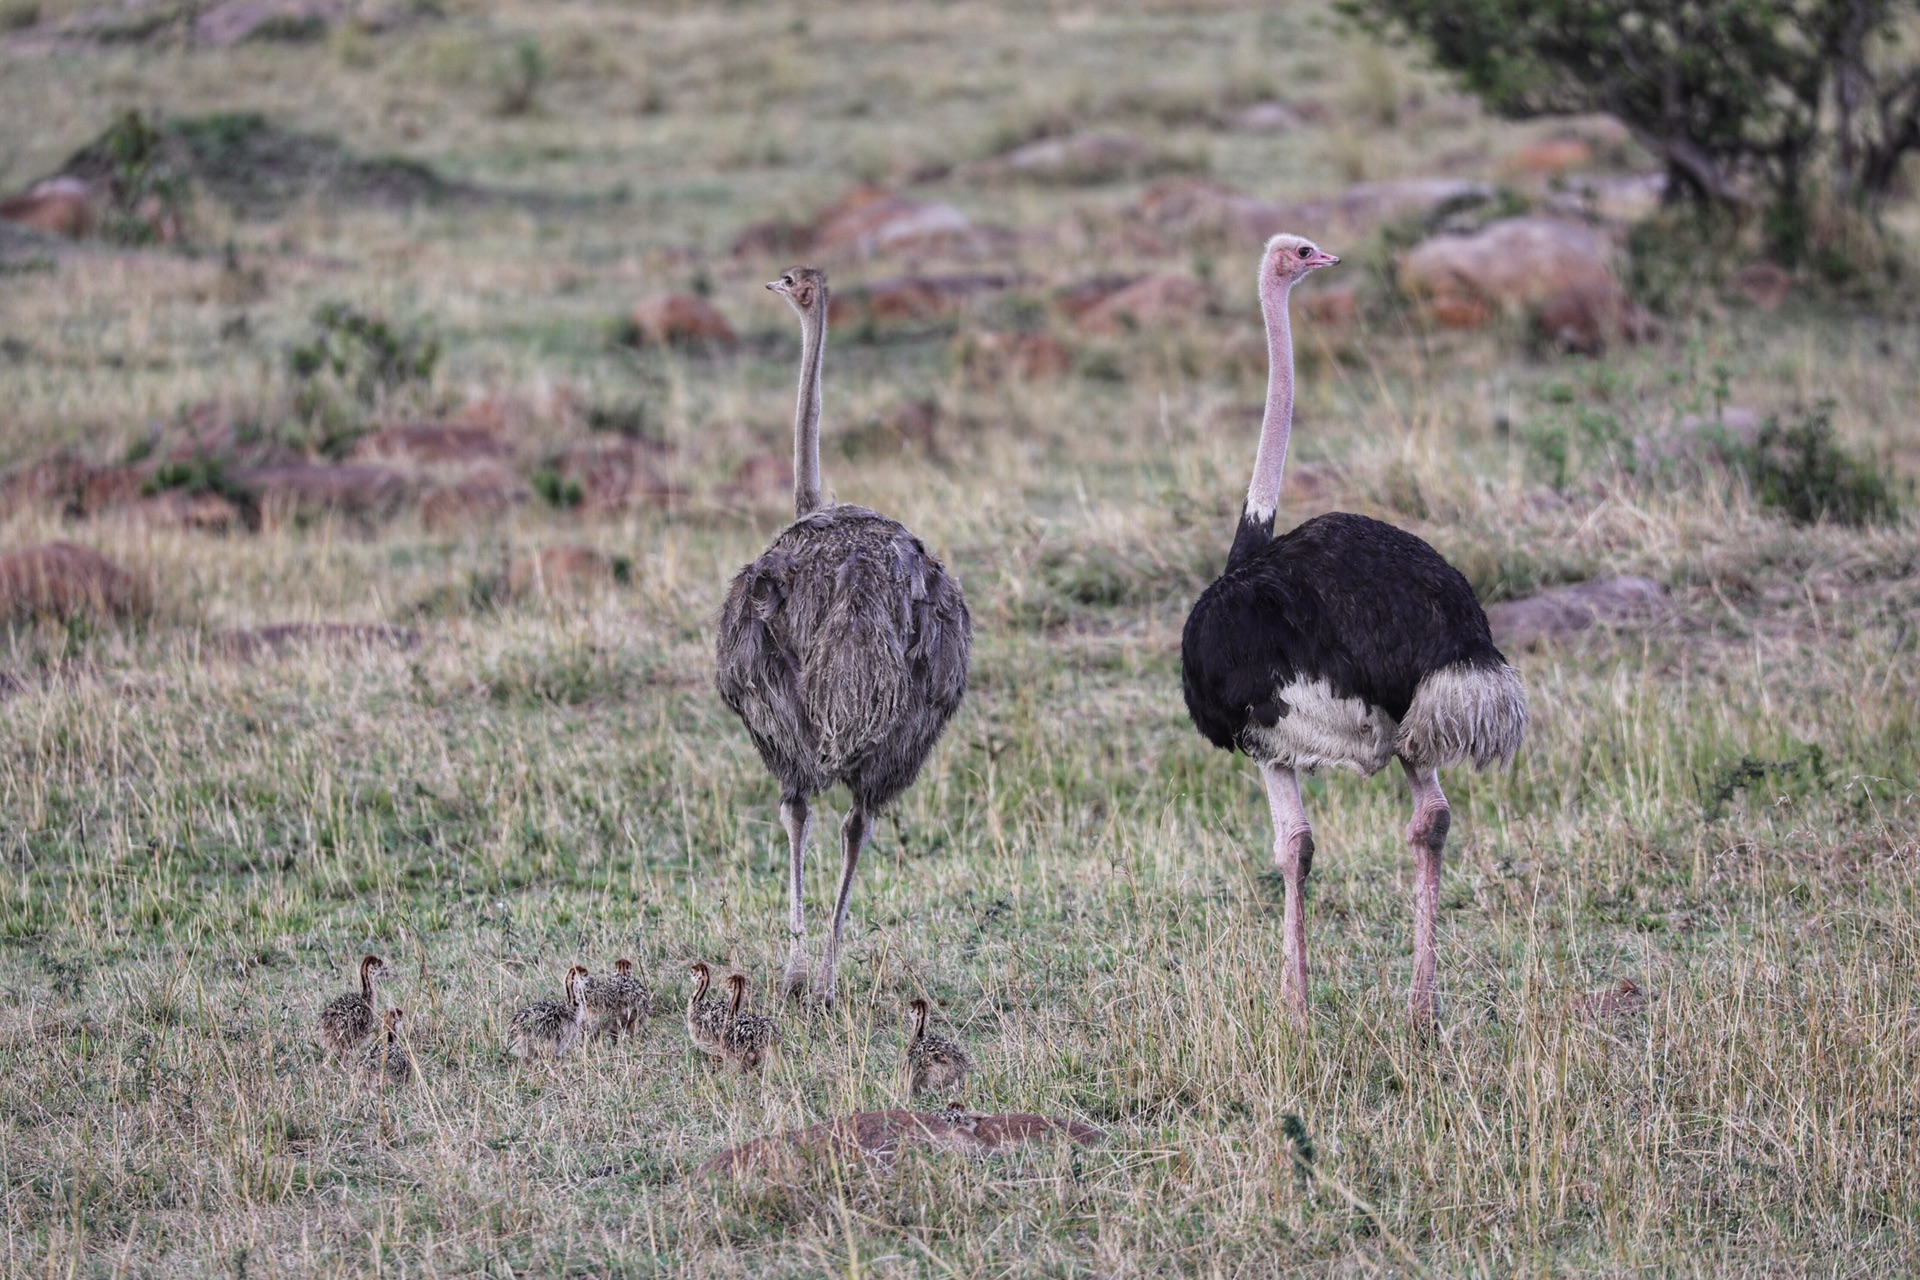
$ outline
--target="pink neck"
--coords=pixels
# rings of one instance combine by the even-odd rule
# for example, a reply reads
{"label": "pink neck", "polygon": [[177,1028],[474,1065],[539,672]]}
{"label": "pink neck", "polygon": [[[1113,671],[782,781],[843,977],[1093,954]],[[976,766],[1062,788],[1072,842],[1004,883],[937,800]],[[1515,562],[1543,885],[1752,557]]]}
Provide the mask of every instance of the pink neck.
{"label": "pink neck", "polygon": [[1269,348],[1269,380],[1261,434],[1243,520],[1270,527],[1278,505],[1292,424],[1294,399],[1294,365],[1288,305],[1291,283],[1262,279],[1261,298]]}

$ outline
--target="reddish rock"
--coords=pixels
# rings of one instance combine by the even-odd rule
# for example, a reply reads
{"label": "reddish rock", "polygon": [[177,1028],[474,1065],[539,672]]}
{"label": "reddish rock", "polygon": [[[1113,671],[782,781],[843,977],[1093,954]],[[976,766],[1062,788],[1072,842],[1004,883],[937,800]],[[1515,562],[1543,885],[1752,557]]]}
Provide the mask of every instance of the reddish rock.
{"label": "reddish rock", "polygon": [[977,274],[934,277],[922,276],[895,277],[830,292],[829,319],[834,326],[865,323],[911,322],[956,314],[974,298],[1010,287],[1016,281],[1010,276]]}
{"label": "reddish rock", "polygon": [[609,556],[593,548],[580,545],[559,545],[515,557],[508,569],[507,590],[515,597],[579,594],[613,585],[617,580],[617,566]]}
{"label": "reddish rock", "polygon": [[1434,319],[1451,327],[1467,327],[1468,317],[1484,311],[1484,319],[1501,310],[1513,312],[1536,306],[1555,295],[1574,289],[1616,290],[1610,246],[1602,235],[1590,227],[1553,219],[1526,217],[1497,221],[1469,235],[1438,235],[1414,247],[1402,261],[1399,274],[1401,287],[1413,298],[1424,301]]}
{"label": "reddish rock", "polygon": [[85,183],[76,178],[58,177],[38,183],[24,193],[0,201],[0,221],[8,221],[44,232],[78,239],[93,231],[95,221],[88,188]]}
{"label": "reddish rock", "polygon": [[617,437],[598,437],[568,444],[554,461],[554,470],[562,479],[580,485],[583,509],[590,512],[614,512],[635,508],[670,505],[684,497],[684,492],[660,473],[653,461],[659,451],[641,442]]}
{"label": "reddish rock", "polygon": [[1559,291],[1542,302],[1535,316],[1536,331],[1549,343],[1562,349],[1597,356],[1616,343],[1646,341],[1657,335],[1658,325],[1652,316],[1630,300],[1620,286],[1610,280],[1604,283],[1579,284]]}
{"label": "reddish rock", "polygon": [[1105,1141],[1104,1132],[1076,1121],[1055,1119],[1031,1113],[975,1114],[956,1110],[938,1113],[887,1110],[863,1113],[759,1139],[722,1151],[700,1167],[698,1174],[738,1179],[755,1176],[790,1178],[812,1165],[863,1162],[884,1168],[893,1165],[902,1150],[915,1146],[934,1151],[985,1156],[1010,1151],[1039,1141],[1061,1140],[1084,1147]]}
{"label": "reddish rock", "polygon": [[630,319],[641,341],[663,344],[678,344],[699,342],[725,344],[735,341],[734,332],[724,316],[709,302],[691,295],[665,293],[647,298],[636,306]]}
{"label": "reddish rock", "polygon": [[1590,168],[1595,161],[1591,144],[1581,138],[1565,134],[1530,141],[1510,156],[1505,167],[1511,173],[1534,176],[1555,176],[1575,170]]}
{"label": "reddish rock", "polygon": [[454,423],[432,422],[389,426],[355,443],[351,456],[356,461],[397,461],[422,466],[442,466],[500,462],[511,457],[511,449],[490,431],[478,426]]}
{"label": "reddish rock", "polygon": [[1792,278],[1786,270],[1771,262],[1761,261],[1741,266],[1729,279],[1728,288],[1762,311],[1775,311],[1782,305],[1791,290]]}
{"label": "reddish rock", "polygon": [[1055,292],[1052,299],[1054,305],[1071,318],[1077,319],[1115,294],[1140,281],[1143,277],[1139,274],[1105,273],[1077,281]]}
{"label": "reddish rock", "polygon": [[148,590],[143,583],[99,552],[68,542],[54,541],[0,555],[0,617],[15,621],[43,617],[62,621],[82,616],[117,618],[143,612],[151,605]]}
{"label": "reddish rock", "polygon": [[969,375],[978,381],[989,382],[1010,379],[1034,381],[1064,376],[1072,370],[1074,360],[1072,350],[1059,338],[1044,332],[989,332],[969,334],[958,340],[959,359]]}
{"label": "reddish rock", "polygon": [[1552,588],[1525,599],[1496,603],[1486,609],[1495,644],[1508,649],[1528,648],[1549,641],[1563,640],[1597,625],[1619,626],[1643,623],[1665,611],[1668,593],[1659,584],[1645,578],[1621,576]]}
{"label": "reddish rock", "polygon": [[283,656],[302,649],[321,648],[338,650],[383,648],[409,651],[419,648],[420,634],[413,629],[380,624],[309,622],[275,624],[259,627],[224,631],[212,638],[208,655],[246,661]]}
{"label": "reddish rock", "polygon": [[1111,295],[1082,314],[1078,323],[1089,333],[1117,333],[1142,328],[1185,324],[1205,313],[1208,302],[1205,288],[1191,277],[1172,273],[1162,273],[1148,276]]}
{"label": "reddish rock", "polygon": [[968,239],[974,228],[963,212],[950,205],[923,203],[879,187],[856,187],[845,195],[837,204],[821,215],[816,225],[811,246],[822,255],[869,258],[883,253],[926,248]]}
{"label": "reddish rock", "polygon": [[407,476],[388,467],[368,464],[298,464],[262,467],[241,472],[234,478],[253,496],[263,525],[335,515],[365,520],[385,519],[395,515],[413,495],[413,486]]}
{"label": "reddish rock", "polygon": [[814,246],[815,232],[813,227],[785,218],[769,218],[750,223],[737,233],[730,247],[731,254],[738,258],[766,258],[793,259],[810,252]]}

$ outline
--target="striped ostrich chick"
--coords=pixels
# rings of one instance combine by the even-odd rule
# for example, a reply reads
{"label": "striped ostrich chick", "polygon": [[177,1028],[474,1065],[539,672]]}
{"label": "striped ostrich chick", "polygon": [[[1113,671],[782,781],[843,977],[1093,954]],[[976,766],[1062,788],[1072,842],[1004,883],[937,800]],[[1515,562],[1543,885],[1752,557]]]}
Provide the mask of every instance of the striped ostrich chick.
{"label": "striped ostrich chick", "polygon": [[528,1004],[515,1013],[510,1023],[510,1052],[523,1059],[538,1057],[559,1058],[578,1044],[584,1034],[587,1015],[582,988],[589,971],[584,966],[573,965],[566,976],[564,1001],[542,1000]]}
{"label": "striped ostrich chick", "polygon": [[969,1056],[955,1040],[928,1031],[930,1004],[921,997],[911,1002],[910,1008],[913,1021],[913,1032],[906,1051],[905,1064],[909,1093],[913,1097],[926,1093],[940,1093],[958,1089],[972,1068]]}
{"label": "striped ostrich chick", "polygon": [[1273,533],[1293,415],[1293,352],[1289,315],[1290,291],[1301,279],[1340,260],[1302,237],[1282,234],[1270,239],[1260,261],[1259,292],[1270,348],[1268,397],[1249,490],[1223,574],[1197,600],[1182,633],[1184,697],[1193,723],[1216,747],[1246,753],[1260,769],[1275,829],[1275,857],[1285,885],[1281,995],[1302,1030],[1308,1014],[1304,887],[1316,850],[1298,778],[1320,768],[1345,767],[1370,777],[1397,758],[1411,786],[1414,814],[1405,834],[1414,862],[1413,975],[1407,1004],[1414,1024],[1430,1028],[1435,1018],[1439,883],[1450,812],[1437,771],[1465,760],[1481,768],[1513,757],[1528,727],[1527,697],[1519,676],[1492,642],[1486,617],[1465,577],[1422,539],[1381,521],[1345,512],[1319,515],[1276,537]]}
{"label": "striped ostrich chick", "polygon": [[690,966],[690,972],[695,982],[695,988],[689,1000],[686,1015],[687,1028],[694,1045],[717,1063],[723,1059],[726,1034],[731,1018],[727,1002],[708,994],[711,983],[711,968],[705,961],[697,961]]}
{"label": "striped ostrich chick", "polygon": [[616,959],[613,973],[588,977],[583,984],[582,993],[594,1034],[610,1036],[617,1041],[623,1033],[632,1034],[646,1017],[651,1003],[652,991],[633,975],[633,963],[628,958]]}
{"label": "striped ostrich chick", "polygon": [[398,1008],[388,1008],[383,1015],[384,1035],[367,1047],[361,1066],[362,1073],[375,1082],[385,1084],[403,1084],[412,1082],[415,1075],[414,1064],[406,1048],[399,1043],[398,1028],[405,1014]]}
{"label": "striped ostrich chick", "polygon": [[371,1035],[376,1027],[376,984],[387,971],[387,963],[381,957],[366,955],[359,965],[360,990],[339,995],[325,1005],[318,1016],[317,1031],[322,1044],[330,1051],[343,1057]]}
{"label": "striped ostrich chick", "polygon": [[747,979],[744,974],[735,973],[726,978],[730,994],[728,1007],[729,1019],[724,1039],[725,1058],[745,1071],[758,1071],[779,1041],[779,1030],[771,1018],[746,1012]]}

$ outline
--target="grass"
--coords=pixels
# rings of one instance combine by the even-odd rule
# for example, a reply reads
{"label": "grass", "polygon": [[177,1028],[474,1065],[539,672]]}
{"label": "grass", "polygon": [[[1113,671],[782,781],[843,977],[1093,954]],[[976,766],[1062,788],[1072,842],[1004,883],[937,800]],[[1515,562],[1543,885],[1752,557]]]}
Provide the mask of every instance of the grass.
{"label": "grass", "polygon": [[[784,951],[784,849],[771,782],[710,687],[711,622],[726,580],[779,526],[779,509],[723,496],[740,459],[785,448],[796,346],[789,319],[725,245],[748,220],[823,203],[865,173],[972,160],[1054,121],[1135,131],[1275,199],[1434,168],[1442,150],[1477,177],[1518,140],[1390,53],[1365,55],[1318,10],[1159,4],[1060,12],[938,6],[449,6],[443,18],[343,42],[0,56],[0,188],[46,173],[133,104],[169,117],[244,110],[485,189],[566,197],[393,207],[306,203],[260,218],[198,200],[196,239],[265,272],[260,292],[222,293],[223,253],[146,249],[71,254],[0,289],[0,461],[19,466],[63,444],[111,461],[214,398],[280,429],[296,398],[285,357],[330,302],[442,342],[412,413],[493,397],[526,464],[606,423],[639,422],[688,502],[614,518],[539,499],[474,532],[323,524],[222,537],[16,511],[3,545],[76,537],[154,580],[154,616],[122,627],[40,625],[0,636],[0,667],[28,677],[0,720],[0,1151],[8,1274],[1125,1275],[1888,1275],[1919,1267],[1920,851],[1920,535],[1911,513],[1859,526],[1793,522],[1734,474],[1634,475],[1618,446],[1724,397],[1772,414],[1826,401],[1834,439],[1900,476],[1920,471],[1920,330],[1799,295],[1771,316],[1702,303],[1651,345],[1597,361],[1532,357],[1513,333],[1424,334],[1383,304],[1342,344],[1302,327],[1299,460],[1333,478],[1282,520],[1337,506],[1389,517],[1435,542],[1491,601],[1603,572],[1645,573],[1674,591],[1666,618],[1521,654],[1535,728],[1511,772],[1447,778],[1456,813],[1443,893],[1441,1033],[1425,1042],[1405,1028],[1412,872],[1397,781],[1320,777],[1307,788],[1320,851],[1309,895],[1314,1027],[1294,1036],[1277,1001],[1280,893],[1253,771],[1195,736],[1178,698],[1178,626],[1226,548],[1263,385],[1256,313],[1228,256],[1211,269],[1220,312],[1184,329],[1071,341],[1083,375],[983,385],[954,356],[966,328],[836,339],[828,369],[829,485],[911,523],[966,584],[979,634],[969,701],[859,869],[840,1012],[811,1022],[783,1010],[788,1051],[762,1083],[709,1071],[677,1025],[689,960],[743,967],[768,1006]],[[726,1188],[692,1176],[723,1145],[893,1101],[906,1001],[920,993],[978,1061],[971,1106],[1076,1116],[1108,1131],[1105,1146],[983,1161],[914,1156],[895,1172]],[[640,1040],[529,1071],[498,1057],[512,1008],[624,953],[660,991]],[[421,1083],[378,1097],[319,1060],[310,1023],[368,949],[390,958]],[[700,277],[745,337],[729,352],[624,351],[606,335],[639,294]],[[1014,226],[1104,225],[1138,190],[934,182],[917,193]],[[221,629],[306,618],[418,626],[419,650],[305,651],[246,664],[215,656]],[[509,600],[497,585],[515,553],[583,541],[629,563],[628,581],[577,598]],[[1213,111],[1271,93],[1324,98],[1347,122],[1278,136],[1218,132]],[[1041,282],[1160,262],[1076,233],[1009,251]],[[928,396],[942,405],[934,449],[840,450],[832,437]],[[533,40],[545,74],[525,112],[501,115],[495,68]],[[1644,1014],[1599,1016],[1587,996],[1629,977],[1654,995]],[[816,933],[836,867],[817,853],[808,877]],[[900,270],[880,261],[835,269],[849,284]]]}

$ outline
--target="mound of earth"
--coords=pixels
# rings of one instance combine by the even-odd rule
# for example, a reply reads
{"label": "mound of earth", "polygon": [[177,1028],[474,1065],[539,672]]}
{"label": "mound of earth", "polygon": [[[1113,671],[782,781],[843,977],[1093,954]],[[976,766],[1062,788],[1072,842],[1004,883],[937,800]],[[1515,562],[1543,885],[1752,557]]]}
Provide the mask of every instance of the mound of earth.
{"label": "mound of earth", "polygon": [[101,553],[73,543],[58,540],[0,555],[0,616],[12,622],[41,616],[61,621],[81,616],[122,617],[146,611],[151,601],[146,585]]}
{"label": "mound of earth", "polygon": [[[167,175],[188,180],[244,217],[272,217],[311,193],[335,202],[405,205],[480,195],[477,189],[444,179],[422,162],[395,157],[362,158],[332,139],[275,125],[256,112],[233,112],[162,120],[157,126],[159,137],[156,167]],[[61,169],[62,176],[78,179],[99,193],[111,189],[117,171],[108,131],[74,154]]]}

